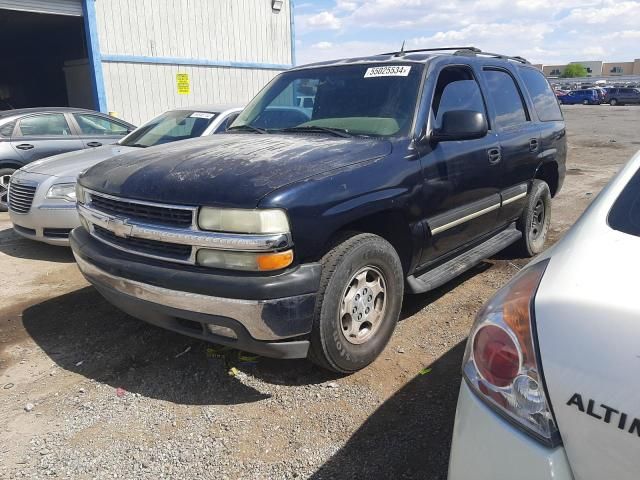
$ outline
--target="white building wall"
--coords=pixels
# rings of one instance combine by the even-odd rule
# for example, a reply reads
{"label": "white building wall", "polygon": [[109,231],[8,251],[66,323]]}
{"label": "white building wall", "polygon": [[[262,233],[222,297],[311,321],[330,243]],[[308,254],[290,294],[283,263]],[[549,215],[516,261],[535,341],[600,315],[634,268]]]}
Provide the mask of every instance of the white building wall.
{"label": "white building wall", "polygon": [[[179,106],[207,103],[243,103],[248,101],[275,75],[292,64],[292,48],[290,0],[285,0],[281,12],[272,12],[272,0],[96,0],[96,15],[108,111],[116,111],[121,118],[140,124],[165,110]],[[177,95],[176,73],[189,73],[191,85],[191,95]]]}
{"label": "white building wall", "polygon": [[[115,111],[119,117],[135,124],[140,125],[166,110],[186,106],[206,104],[235,104],[242,105],[249,101],[278,72],[273,70],[206,67],[143,64],[106,62],[102,65],[109,111]],[[175,77],[177,73],[188,73],[191,81],[191,95],[178,95]]]}

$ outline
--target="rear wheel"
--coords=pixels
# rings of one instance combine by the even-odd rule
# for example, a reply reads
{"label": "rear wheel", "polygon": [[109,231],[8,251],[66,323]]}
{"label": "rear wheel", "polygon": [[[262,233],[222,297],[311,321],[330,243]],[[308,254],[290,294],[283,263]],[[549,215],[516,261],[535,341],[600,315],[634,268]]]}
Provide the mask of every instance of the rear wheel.
{"label": "rear wheel", "polygon": [[517,227],[521,231],[523,235],[519,246],[522,254],[526,256],[531,257],[543,251],[545,242],[549,231],[551,218],[551,196],[549,187],[547,183],[541,180],[536,179],[533,182],[526,207],[517,223]]}
{"label": "rear wheel", "polygon": [[611,106],[615,106],[619,105],[619,103],[617,99],[613,98],[610,100],[610,104]]}
{"label": "rear wheel", "polygon": [[322,258],[322,277],[311,336],[309,360],[322,367],[339,373],[351,373],[361,369],[373,362],[386,346],[396,326],[400,312],[404,290],[404,278],[401,262],[396,251],[390,243],[375,234],[353,234],[345,238]]}
{"label": "rear wheel", "polygon": [[582,102],[584,106],[585,104],[585,106],[590,104],[589,100],[586,100],[586,99]]}
{"label": "rear wheel", "polygon": [[0,211],[7,211],[8,207],[8,193],[9,183],[12,175],[15,171],[15,169],[9,168],[2,168],[0,171]]}

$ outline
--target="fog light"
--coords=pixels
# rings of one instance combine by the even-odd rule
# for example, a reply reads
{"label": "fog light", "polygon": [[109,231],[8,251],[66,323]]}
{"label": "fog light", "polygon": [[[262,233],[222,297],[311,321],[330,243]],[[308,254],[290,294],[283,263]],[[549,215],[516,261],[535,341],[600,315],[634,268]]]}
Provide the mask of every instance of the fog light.
{"label": "fog light", "polygon": [[233,339],[237,339],[237,336],[234,331],[230,328],[212,324],[208,324],[207,327],[210,333],[221,336]]}

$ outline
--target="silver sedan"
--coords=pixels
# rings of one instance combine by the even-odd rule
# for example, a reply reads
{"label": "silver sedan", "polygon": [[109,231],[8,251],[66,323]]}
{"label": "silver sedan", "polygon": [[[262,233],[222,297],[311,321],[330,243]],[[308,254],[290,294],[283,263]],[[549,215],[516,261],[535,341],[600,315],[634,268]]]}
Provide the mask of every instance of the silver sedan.
{"label": "silver sedan", "polygon": [[450,461],[449,479],[596,480],[606,479],[627,480],[637,479],[640,468],[640,387],[637,380],[640,374],[640,300],[638,294],[640,263],[640,152],[627,165],[600,194],[562,241],[526,267],[481,310],[471,331],[463,364],[464,380],[461,387],[456,416]]}
{"label": "silver sedan", "polygon": [[201,136],[224,132],[226,128],[243,109],[233,106],[200,106],[191,108],[168,111],[133,131],[116,144],[59,155],[30,163],[13,174],[9,187],[9,212],[15,231],[24,237],[51,244],[67,246],[69,231],[80,225],[75,206],[75,185],[78,177],[81,172],[102,161],[134,150]]}

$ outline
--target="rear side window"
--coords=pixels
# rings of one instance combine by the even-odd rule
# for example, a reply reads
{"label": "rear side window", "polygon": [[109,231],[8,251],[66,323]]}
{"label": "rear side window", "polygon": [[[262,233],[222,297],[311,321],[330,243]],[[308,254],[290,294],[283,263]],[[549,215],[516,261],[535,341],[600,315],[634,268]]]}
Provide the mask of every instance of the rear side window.
{"label": "rear side window", "polygon": [[128,133],[128,128],[119,123],[104,117],[90,114],[73,114],[83,135],[108,135],[123,136]]}
{"label": "rear side window", "polygon": [[67,136],[71,135],[71,131],[64,115],[65,114],[45,114],[24,118],[20,120],[19,127],[22,136]]}
{"label": "rear side window", "polygon": [[611,228],[632,235],[640,237],[640,169],[630,181],[617,199],[608,216],[608,222]]}
{"label": "rear side window", "polygon": [[544,122],[551,121],[559,121],[563,119],[562,114],[555,95],[552,90],[548,82],[542,73],[536,70],[529,68],[524,68],[519,71],[526,88],[530,94],[536,111],[540,120]]}
{"label": "rear side window", "polygon": [[499,128],[507,128],[523,124],[528,121],[526,110],[519,90],[512,76],[506,72],[501,70],[489,70],[483,72],[488,88],[488,93],[493,103],[496,113],[496,123]]}

